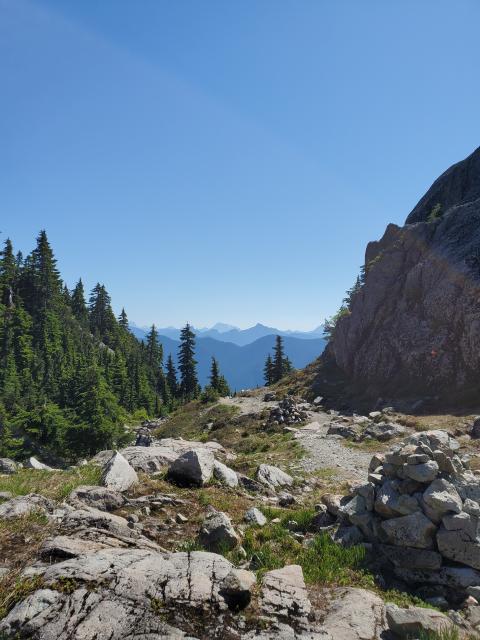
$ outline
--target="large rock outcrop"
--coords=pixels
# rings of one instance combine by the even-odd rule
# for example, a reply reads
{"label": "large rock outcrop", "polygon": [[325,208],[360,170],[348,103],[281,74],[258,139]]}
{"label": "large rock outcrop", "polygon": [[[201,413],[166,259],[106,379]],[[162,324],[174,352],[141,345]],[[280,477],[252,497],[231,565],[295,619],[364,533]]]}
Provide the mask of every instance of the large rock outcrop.
{"label": "large rock outcrop", "polygon": [[402,228],[390,223],[381,240],[367,245],[365,260],[366,281],[352,297],[349,312],[340,318],[326,353],[327,361],[335,363],[357,391],[371,398],[412,399],[427,396],[437,403],[467,400],[476,397],[480,372],[480,147],[470,156],[452,167],[437,180],[412,211]]}

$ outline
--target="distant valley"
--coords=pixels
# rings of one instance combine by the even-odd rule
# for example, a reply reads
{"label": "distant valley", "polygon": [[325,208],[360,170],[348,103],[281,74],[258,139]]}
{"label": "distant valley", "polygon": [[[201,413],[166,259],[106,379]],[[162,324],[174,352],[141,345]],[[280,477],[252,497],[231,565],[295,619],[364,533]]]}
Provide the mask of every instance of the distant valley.
{"label": "distant valley", "polygon": [[[284,331],[258,324],[251,328],[244,330],[222,326],[222,331],[217,326],[210,329],[196,330],[196,358],[198,362],[198,371],[199,381],[202,386],[207,385],[212,355],[218,360],[221,371],[226,378],[232,390],[238,390],[263,385],[263,367],[268,353],[272,351],[276,335],[283,335],[285,351],[295,368],[302,368],[319,356],[324,350],[326,342],[323,338],[323,327],[310,332],[292,332]],[[176,365],[179,342],[179,330],[174,328],[158,329],[160,335],[159,339],[163,346],[165,360],[171,353]],[[135,336],[141,340],[145,338],[148,330],[134,325],[129,328]]]}

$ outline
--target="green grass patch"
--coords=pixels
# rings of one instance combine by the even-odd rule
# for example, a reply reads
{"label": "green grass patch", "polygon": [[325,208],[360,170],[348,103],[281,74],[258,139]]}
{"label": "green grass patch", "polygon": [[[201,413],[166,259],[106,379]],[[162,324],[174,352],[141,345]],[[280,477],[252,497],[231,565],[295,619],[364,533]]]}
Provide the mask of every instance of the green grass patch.
{"label": "green grass patch", "polygon": [[62,471],[45,471],[30,469],[21,469],[14,474],[8,476],[0,477],[0,491],[7,491],[16,496],[26,495],[30,493],[36,493],[55,500],[62,500],[69,495],[72,490],[81,485],[98,485],[101,477],[101,468],[91,464],[70,470]]}

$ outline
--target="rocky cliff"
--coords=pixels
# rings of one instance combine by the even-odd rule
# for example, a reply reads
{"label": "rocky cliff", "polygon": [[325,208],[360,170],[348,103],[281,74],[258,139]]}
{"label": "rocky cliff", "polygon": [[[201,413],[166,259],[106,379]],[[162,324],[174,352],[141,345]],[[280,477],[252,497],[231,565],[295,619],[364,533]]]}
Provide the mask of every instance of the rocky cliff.
{"label": "rocky cliff", "polygon": [[338,321],[326,354],[327,361],[334,362],[359,393],[366,394],[371,400],[380,397],[396,400],[429,397],[436,405],[478,400],[480,388],[480,147],[469,157],[453,166],[438,178],[409,215],[404,226],[388,225],[381,240],[369,243],[365,252],[365,282],[352,297],[348,312]]}

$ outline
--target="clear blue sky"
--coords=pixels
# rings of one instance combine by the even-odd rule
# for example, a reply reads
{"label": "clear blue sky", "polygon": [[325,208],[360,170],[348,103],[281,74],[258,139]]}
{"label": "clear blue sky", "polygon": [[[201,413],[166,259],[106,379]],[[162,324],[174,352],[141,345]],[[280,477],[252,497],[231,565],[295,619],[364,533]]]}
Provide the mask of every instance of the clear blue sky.
{"label": "clear blue sky", "polygon": [[0,0],[0,229],[23,251],[31,250],[39,228],[46,228],[69,286],[81,275],[89,288],[100,279],[110,291],[116,310],[124,304],[131,320],[139,324],[178,325],[188,320],[198,326],[222,321],[245,326],[259,321],[285,328],[312,328],[334,313],[362,263],[366,243],[381,236],[388,221],[400,223],[439,173],[480,145],[480,48],[478,44],[480,1],[471,0]]}

